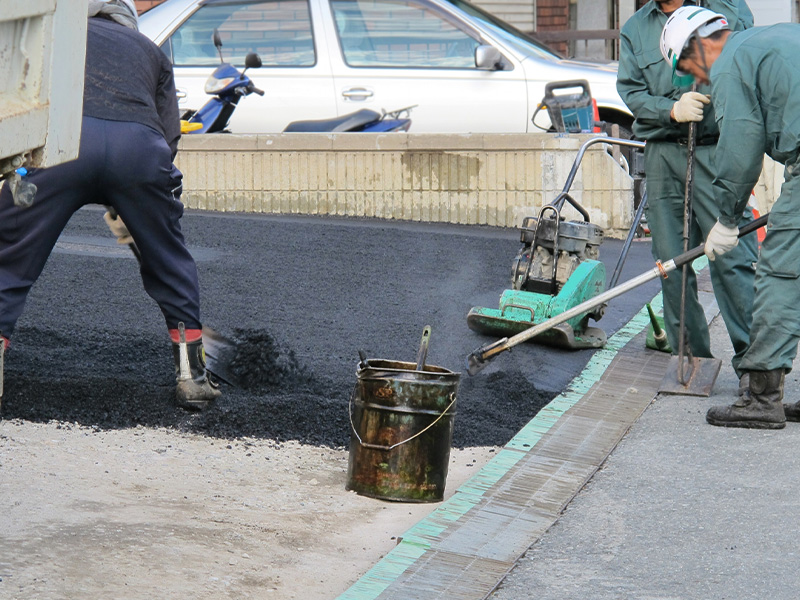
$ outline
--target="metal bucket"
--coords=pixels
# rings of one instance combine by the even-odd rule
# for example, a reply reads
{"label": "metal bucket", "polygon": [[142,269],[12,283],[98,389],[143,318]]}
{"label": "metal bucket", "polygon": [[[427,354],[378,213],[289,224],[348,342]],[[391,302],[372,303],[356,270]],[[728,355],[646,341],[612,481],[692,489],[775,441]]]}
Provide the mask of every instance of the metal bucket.
{"label": "metal bucket", "polygon": [[350,407],[351,433],[347,488],[359,494],[385,500],[408,502],[437,502],[443,499],[451,446],[457,389],[460,375],[441,367],[426,365],[419,371],[413,363],[377,359],[361,361],[357,370],[357,381]]}

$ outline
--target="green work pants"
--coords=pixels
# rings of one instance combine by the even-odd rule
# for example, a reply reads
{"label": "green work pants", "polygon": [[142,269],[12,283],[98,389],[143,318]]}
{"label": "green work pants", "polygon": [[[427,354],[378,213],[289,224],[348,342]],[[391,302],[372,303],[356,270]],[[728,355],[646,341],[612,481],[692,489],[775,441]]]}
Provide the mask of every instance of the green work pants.
{"label": "green work pants", "polygon": [[[793,168],[786,168],[786,180],[781,189],[781,193],[770,214],[766,237],[763,242],[755,280],[755,297],[751,335],[751,343],[740,364],[741,370],[766,371],[781,368],[791,370],[800,337],[800,173],[793,173]],[[799,172],[800,166],[794,166]]]}
{"label": "green work pants", "polygon": [[[648,141],[645,150],[648,204],[646,210],[647,222],[651,231],[653,256],[656,260],[665,261],[683,253],[683,229],[685,188],[688,154],[686,146],[671,142]],[[757,241],[754,233],[741,240],[735,249],[710,263],[710,273],[715,295],[735,352],[732,363],[737,375],[741,375],[740,362],[749,346],[754,290],[755,263],[757,259]],[[719,213],[714,198],[712,186],[714,145],[696,147],[692,204],[693,214],[689,230],[689,249],[701,244],[717,221]],[[685,306],[686,349],[697,357],[712,357],[707,322],[697,294],[696,275],[690,264],[688,271]],[[675,270],[662,282],[665,328],[673,352],[678,353],[682,279],[681,270]],[[747,208],[739,227],[752,220],[752,211]]]}

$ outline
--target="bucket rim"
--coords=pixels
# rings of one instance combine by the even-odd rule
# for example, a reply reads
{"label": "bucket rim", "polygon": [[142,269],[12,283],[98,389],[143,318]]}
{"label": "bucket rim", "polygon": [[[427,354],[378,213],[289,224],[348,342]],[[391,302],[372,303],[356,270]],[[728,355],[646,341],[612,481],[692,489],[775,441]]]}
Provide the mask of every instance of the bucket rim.
{"label": "bucket rim", "polygon": [[451,377],[460,378],[460,374],[440,366],[425,364],[422,370],[416,370],[416,363],[384,359],[368,359],[365,361],[360,361],[357,366],[356,373],[359,378],[363,378],[362,374],[368,371],[383,372],[390,374],[411,373],[418,375],[449,378]]}

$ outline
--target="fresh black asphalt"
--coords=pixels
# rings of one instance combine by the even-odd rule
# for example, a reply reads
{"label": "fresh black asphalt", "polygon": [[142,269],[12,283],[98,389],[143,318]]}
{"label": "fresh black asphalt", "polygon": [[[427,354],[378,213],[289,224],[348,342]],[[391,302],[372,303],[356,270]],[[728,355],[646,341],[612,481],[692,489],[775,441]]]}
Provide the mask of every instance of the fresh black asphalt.
{"label": "fresh black asphalt", "polygon": [[[39,421],[58,420],[103,429],[142,426],[168,427],[228,439],[251,437],[341,447],[349,441],[348,404],[354,384],[359,349],[369,357],[414,362],[424,325],[433,327],[427,362],[462,373],[466,355],[491,339],[468,330],[465,317],[471,306],[495,306],[508,283],[519,243],[516,229],[369,220],[186,212],[183,231],[200,270],[203,323],[262,352],[263,366],[279,373],[245,389],[223,386],[223,396],[214,407],[200,414],[186,413],[172,404],[174,378],[170,345],[159,309],[142,289],[135,258],[108,233],[99,208],[90,206],[74,215],[31,294],[7,355],[2,417]],[[499,356],[476,377],[461,375],[453,444],[458,447],[504,444],[580,371],[593,352],[560,350],[528,344]],[[656,280],[614,300],[599,325],[611,335],[659,291]],[[621,282],[652,267],[648,241],[633,243]],[[600,248],[610,276],[623,244],[609,239]]]}

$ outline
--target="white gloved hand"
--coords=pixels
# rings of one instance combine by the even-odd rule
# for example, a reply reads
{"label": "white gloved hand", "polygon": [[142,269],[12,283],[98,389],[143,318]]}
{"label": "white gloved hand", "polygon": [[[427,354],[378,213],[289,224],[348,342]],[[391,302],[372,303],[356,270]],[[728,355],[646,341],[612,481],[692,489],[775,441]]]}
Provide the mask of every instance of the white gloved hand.
{"label": "white gloved hand", "polygon": [[109,211],[106,211],[103,216],[105,221],[112,233],[116,236],[118,244],[124,245],[133,243],[133,239],[128,230],[127,227],[123,221],[118,215],[113,218]]}
{"label": "white gloved hand", "polygon": [[737,246],[739,241],[738,236],[739,230],[735,227],[729,227],[723,224],[718,221],[709,233],[704,246],[704,251],[709,260],[714,261],[715,257],[724,254],[728,252]]}
{"label": "white gloved hand", "polygon": [[702,122],[704,106],[710,103],[710,98],[706,95],[696,92],[685,92],[673,106],[671,111],[671,115],[674,120],[681,123],[688,122]]}

